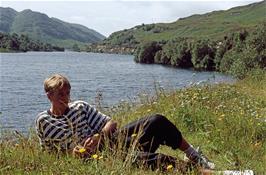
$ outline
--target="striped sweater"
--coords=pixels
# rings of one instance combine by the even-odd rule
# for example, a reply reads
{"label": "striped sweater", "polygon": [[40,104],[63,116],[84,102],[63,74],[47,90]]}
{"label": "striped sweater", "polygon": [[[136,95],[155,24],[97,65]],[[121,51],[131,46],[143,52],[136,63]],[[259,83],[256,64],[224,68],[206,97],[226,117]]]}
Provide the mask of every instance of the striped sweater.
{"label": "striped sweater", "polygon": [[111,118],[101,113],[87,103],[83,101],[77,101],[69,103],[69,110],[65,112],[65,114],[61,116],[53,116],[49,110],[41,113],[37,116],[36,123],[36,130],[42,147],[49,150],[57,149],[64,150],[73,149],[75,145],[79,144],[83,144],[86,138],[100,132],[105,125]]}

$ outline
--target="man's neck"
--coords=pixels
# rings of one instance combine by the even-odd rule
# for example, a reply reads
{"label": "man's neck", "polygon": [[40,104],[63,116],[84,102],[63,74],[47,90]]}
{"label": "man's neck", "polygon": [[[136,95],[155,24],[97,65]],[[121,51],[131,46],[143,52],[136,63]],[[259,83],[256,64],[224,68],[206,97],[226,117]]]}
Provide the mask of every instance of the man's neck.
{"label": "man's neck", "polygon": [[65,112],[67,109],[67,107],[60,107],[62,108],[58,107],[54,107],[53,104],[50,109],[50,112],[55,116],[62,116]]}

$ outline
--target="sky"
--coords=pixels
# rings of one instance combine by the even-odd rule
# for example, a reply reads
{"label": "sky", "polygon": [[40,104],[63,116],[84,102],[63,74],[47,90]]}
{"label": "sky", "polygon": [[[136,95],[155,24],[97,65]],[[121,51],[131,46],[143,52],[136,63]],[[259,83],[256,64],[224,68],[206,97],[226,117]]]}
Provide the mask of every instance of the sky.
{"label": "sky", "polygon": [[262,1],[263,0],[232,0],[228,1],[214,0],[182,0],[161,1],[155,0],[134,0],[136,1],[128,0],[104,0],[106,1],[98,0],[99,1],[85,0],[74,1],[68,0],[48,0],[44,1],[42,0],[28,1],[22,0],[18,1],[12,0],[0,0],[0,7],[10,7],[19,12],[26,9],[30,9],[39,12],[44,13],[50,17],[54,17],[67,22],[81,24],[102,34],[107,37],[112,33],[124,29],[128,29],[140,24],[163,23],[175,22],[179,18],[186,17],[195,14],[202,14],[217,10],[226,10],[234,7]]}

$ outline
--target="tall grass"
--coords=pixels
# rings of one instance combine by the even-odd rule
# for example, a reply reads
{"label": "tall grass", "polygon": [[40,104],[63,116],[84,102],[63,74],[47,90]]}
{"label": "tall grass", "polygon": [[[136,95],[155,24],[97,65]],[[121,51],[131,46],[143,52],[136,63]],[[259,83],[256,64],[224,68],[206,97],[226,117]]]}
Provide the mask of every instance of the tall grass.
{"label": "tall grass", "polygon": [[[119,104],[116,108],[106,112],[114,117],[121,126],[131,121],[143,116],[155,113],[160,113],[164,115],[174,123],[182,132],[184,136],[189,142],[195,146],[200,146],[205,155],[209,157],[216,165],[217,170],[235,169],[240,170],[247,169],[251,169],[257,174],[265,174],[266,156],[266,71],[253,71],[246,79],[239,81],[234,84],[225,84],[198,86],[194,86],[189,88],[173,91],[169,93],[157,88],[156,96],[150,97],[144,96],[140,98],[140,102],[137,106],[130,103]],[[102,158],[92,158],[88,161],[84,161],[73,157],[71,155],[51,154],[41,151],[34,133],[28,138],[15,134],[4,134],[0,144],[0,174],[108,174],[160,174],[163,172],[149,170],[132,166],[130,161],[125,161],[119,152],[105,151],[97,153],[98,157],[102,156]],[[163,146],[158,151],[183,159],[183,153],[179,151]],[[168,174],[175,174],[173,171]]]}

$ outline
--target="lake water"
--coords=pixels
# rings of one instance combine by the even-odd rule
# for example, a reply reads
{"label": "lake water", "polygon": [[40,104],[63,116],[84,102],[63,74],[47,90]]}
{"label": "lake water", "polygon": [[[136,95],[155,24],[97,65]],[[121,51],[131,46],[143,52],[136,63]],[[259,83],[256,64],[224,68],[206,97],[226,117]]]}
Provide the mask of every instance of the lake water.
{"label": "lake water", "polygon": [[103,101],[106,106],[111,106],[116,104],[123,100],[129,101],[129,99],[133,99],[141,93],[153,93],[155,82],[165,89],[168,90],[187,87],[193,83],[208,82],[206,83],[233,82],[232,78],[218,73],[210,72],[198,72],[187,70],[173,68],[159,65],[138,64],[133,61],[133,56],[129,55],[102,54],[92,53],[61,52],[30,52],[26,53],[1,53],[0,62],[1,69],[0,102],[0,130],[16,130],[23,133],[27,133],[30,127],[33,127],[35,118],[38,113],[49,108],[50,106],[43,89],[43,82],[45,78],[54,73],[60,73],[66,75],[70,80],[72,86],[71,99],[74,100],[80,99],[88,102],[94,104],[97,92],[103,93]]}

